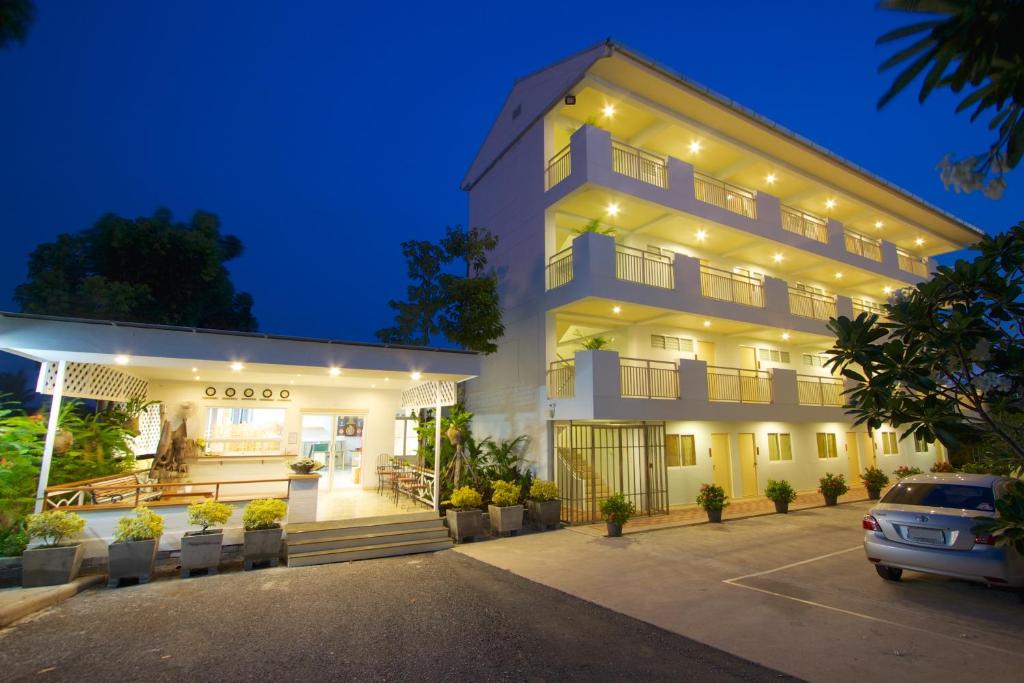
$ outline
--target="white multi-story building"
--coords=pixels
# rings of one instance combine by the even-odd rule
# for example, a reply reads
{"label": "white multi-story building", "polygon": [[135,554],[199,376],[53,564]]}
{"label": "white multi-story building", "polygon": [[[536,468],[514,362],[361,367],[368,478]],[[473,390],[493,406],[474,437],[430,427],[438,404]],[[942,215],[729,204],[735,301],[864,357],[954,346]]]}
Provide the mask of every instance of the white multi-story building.
{"label": "white multi-story building", "polygon": [[492,260],[498,271],[507,334],[466,392],[478,431],[502,437],[526,432],[532,439],[530,455],[540,475],[558,480],[568,521],[592,520],[601,497],[620,490],[648,514],[693,501],[702,482],[718,482],[734,499],[760,495],[768,479],[786,479],[799,490],[813,490],[823,472],[843,473],[856,484],[861,470],[872,463],[888,472],[903,464],[926,469],[943,455],[938,445],[899,439],[896,430],[855,428],[842,407],[843,382],[821,365],[834,339],[827,328],[828,318],[877,311],[890,294],[927,276],[932,256],[962,248],[981,237],[975,228],[758,115],[612,42],[599,44],[517,81],[462,183],[470,199],[470,224],[490,229],[501,240]]}

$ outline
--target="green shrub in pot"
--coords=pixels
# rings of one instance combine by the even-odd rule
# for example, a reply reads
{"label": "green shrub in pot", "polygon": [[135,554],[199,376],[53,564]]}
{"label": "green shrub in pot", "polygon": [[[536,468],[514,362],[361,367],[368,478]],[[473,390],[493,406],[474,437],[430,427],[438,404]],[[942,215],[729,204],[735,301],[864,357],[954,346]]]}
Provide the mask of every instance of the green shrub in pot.
{"label": "green shrub in pot", "polygon": [[154,570],[159,541],[164,529],[164,518],[143,505],[135,508],[132,513],[119,519],[114,532],[114,542],[108,546],[108,587],[116,587],[124,578],[138,578],[140,585],[149,582]]}
{"label": "green shrub in pot", "polygon": [[775,504],[776,512],[783,514],[788,513],[789,504],[796,500],[797,496],[796,492],[787,480],[769,480],[765,487],[765,496]]}
{"label": "green shrub in pot", "polygon": [[211,499],[193,503],[188,507],[189,525],[201,527],[199,532],[188,532],[181,538],[181,574],[183,578],[189,577],[194,570],[206,569],[208,574],[215,574],[219,565],[223,536],[222,529],[209,529],[213,526],[226,523],[233,513],[232,506]]}
{"label": "green shrub in pot", "polygon": [[488,509],[492,532],[500,535],[504,533],[517,534],[522,528],[524,507],[520,503],[521,488],[519,484],[498,479],[492,482],[493,491]]}
{"label": "green shrub in pot", "polygon": [[622,493],[616,493],[600,503],[600,511],[606,522],[608,535],[610,537],[618,537],[622,535],[622,528],[636,512],[636,508],[632,502],[626,500]]}
{"label": "green shrub in pot", "polygon": [[889,484],[890,479],[883,471],[876,467],[870,466],[864,470],[860,477],[867,491],[869,499],[874,500],[879,499],[881,490]]}
{"label": "green shrub in pot", "polygon": [[32,587],[65,584],[77,577],[81,565],[82,555],[81,543],[63,543],[77,535],[85,528],[85,519],[76,513],[55,509],[26,516],[25,531],[28,539],[39,539],[43,541],[42,545],[25,550],[22,556],[22,587]]}
{"label": "green shrub in pot", "polygon": [[463,486],[453,491],[448,502],[452,506],[446,512],[446,518],[450,534],[456,543],[470,540],[483,533],[483,520],[481,507],[483,503],[482,495],[476,490],[468,486]]}
{"label": "green shrub in pot", "polygon": [[833,506],[837,504],[838,498],[849,491],[844,475],[840,474],[835,475],[827,473],[819,479],[819,491],[823,496],[827,506]]}
{"label": "green shrub in pot", "polygon": [[534,479],[530,485],[527,503],[530,519],[535,529],[544,530],[551,528],[559,528],[561,520],[561,504],[559,488],[555,482],[546,480]]}
{"label": "green shrub in pot", "polygon": [[710,522],[721,522],[723,509],[729,505],[728,499],[723,488],[718,484],[701,484],[700,490],[696,499],[696,503],[706,511]]}
{"label": "green shrub in pot", "polygon": [[280,523],[287,517],[287,505],[282,499],[254,499],[245,506],[242,519],[244,535],[243,557],[245,570],[251,570],[255,563],[267,562],[271,567],[279,565],[283,530]]}

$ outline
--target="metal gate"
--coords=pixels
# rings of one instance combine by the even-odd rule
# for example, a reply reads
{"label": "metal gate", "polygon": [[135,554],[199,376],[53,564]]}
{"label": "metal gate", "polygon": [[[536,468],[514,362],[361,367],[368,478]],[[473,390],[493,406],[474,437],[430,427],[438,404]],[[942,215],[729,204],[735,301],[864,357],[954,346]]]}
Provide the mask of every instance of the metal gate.
{"label": "metal gate", "polygon": [[620,493],[635,506],[638,514],[652,515],[668,513],[667,474],[664,454],[665,442],[665,423],[602,423],[556,422],[554,426],[554,462],[555,480],[559,487],[563,521],[572,524],[600,522],[599,504],[615,493]]}

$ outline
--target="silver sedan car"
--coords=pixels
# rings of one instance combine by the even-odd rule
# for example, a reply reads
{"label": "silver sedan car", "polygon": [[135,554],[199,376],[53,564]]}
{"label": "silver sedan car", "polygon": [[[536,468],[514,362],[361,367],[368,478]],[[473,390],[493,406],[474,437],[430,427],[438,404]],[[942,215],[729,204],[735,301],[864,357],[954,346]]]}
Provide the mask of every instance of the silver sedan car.
{"label": "silver sedan car", "polygon": [[863,519],[865,553],[882,578],[898,582],[904,570],[947,576],[999,586],[1024,586],[1024,556],[1009,547],[996,547],[993,536],[977,535],[971,530],[981,518],[996,516],[995,501],[1002,496],[1010,479],[997,476],[953,473],[911,475],[893,485]]}

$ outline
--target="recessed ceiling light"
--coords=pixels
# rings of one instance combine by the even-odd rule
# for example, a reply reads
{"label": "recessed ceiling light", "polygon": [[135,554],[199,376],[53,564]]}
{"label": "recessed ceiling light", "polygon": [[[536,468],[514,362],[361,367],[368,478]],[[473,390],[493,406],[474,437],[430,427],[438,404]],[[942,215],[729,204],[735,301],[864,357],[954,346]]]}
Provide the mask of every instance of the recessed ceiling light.
{"label": "recessed ceiling light", "polygon": [[602,109],[603,117],[610,118],[616,114],[616,107],[612,104],[606,104]]}
{"label": "recessed ceiling light", "polygon": [[194,380],[196,381],[200,381],[201,379],[202,378],[198,376],[194,376]]}
{"label": "recessed ceiling light", "polygon": [[290,385],[294,385],[295,383],[295,381],[294,380],[290,380],[289,383]]}
{"label": "recessed ceiling light", "polygon": [[699,229],[696,233],[696,239],[699,241],[703,241],[705,240],[707,236],[707,232],[703,229]]}
{"label": "recessed ceiling light", "polygon": [[782,340],[787,341],[790,339],[790,335],[788,332],[784,332],[781,336]]}
{"label": "recessed ceiling light", "polygon": [[775,263],[781,263],[784,259],[784,255],[781,253],[776,253],[773,255],[773,259]]}
{"label": "recessed ceiling light", "polygon": [[891,294],[893,290],[892,287],[888,286],[884,286],[882,291],[886,294]]}
{"label": "recessed ceiling light", "polygon": [[706,328],[711,326],[711,321],[707,320],[706,319],[703,323],[703,326]]}
{"label": "recessed ceiling light", "polygon": [[620,210],[619,204],[616,202],[610,202],[606,208],[606,212],[609,216],[613,217],[617,216]]}
{"label": "recessed ceiling light", "polygon": [[130,361],[130,357],[126,355],[120,354],[114,357],[115,363],[119,365],[127,365]]}
{"label": "recessed ceiling light", "polygon": [[915,245],[920,246],[924,245],[924,239],[919,237],[915,239]]}
{"label": "recessed ceiling light", "polygon": [[390,378],[386,377],[384,379],[385,382],[389,382],[390,380]]}
{"label": "recessed ceiling light", "polygon": [[244,369],[244,367],[243,363],[239,362],[233,362],[230,366],[231,370],[236,371],[240,371]]}
{"label": "recessed ceiling light", "polygon": [[417,371],[415,371],[410,374],[411,379],[415,381],[416,381],[420,380],[422,376],[421,372]]}
{"label": "recessed ceiling light", "polygon": [[878,229],[882,228],[884,224],[881,220],[877,220],[874,224],[874,228]]}
{"label": "recessed ceiling light", "polygon": [[838,270],[835,274],[835,278],[837,279],[841,279],[843,276],[842,272],[838,272]]}
{"label": "recessed ceiling light", "polygon": [[613,306],[612,311],[613,313],[617,314],[621,313],[621,307],[617,305]]}
{"label": "recessed ceiling light", "polygon": [[774,173],[770,173],[765,177],[765,182],[769,185],[773,185],[776,180],[776,176]]}
{"label": "recessed ceiling light", "polygon": [[372,389],[376,387],[376,385],[375,384],[371,384],[370,386]]}
{"label": "recessed ceiling light", "polygon": [[329,374],[334,377],[338,377],[341,373],[341,369],[337,367],[330,367],[329,370]]}
{"label": "recessed ceiling light", "polygon": [[825,205],[827,209],[832,209],[835,207],[836,203],[837,202],[833,199],[830,199],[826,200]]}
{"label": "recessed ceiling light", "polygon": [[198,372],[198,368],[196,367],[192,367],[191,370],[194,373]]}
{"label": "recessed ceiling light", "polygon": [[701,144],[698,140],[693,140],[689,145],[689,151],[692,153],[698,153],[701,148]]}

